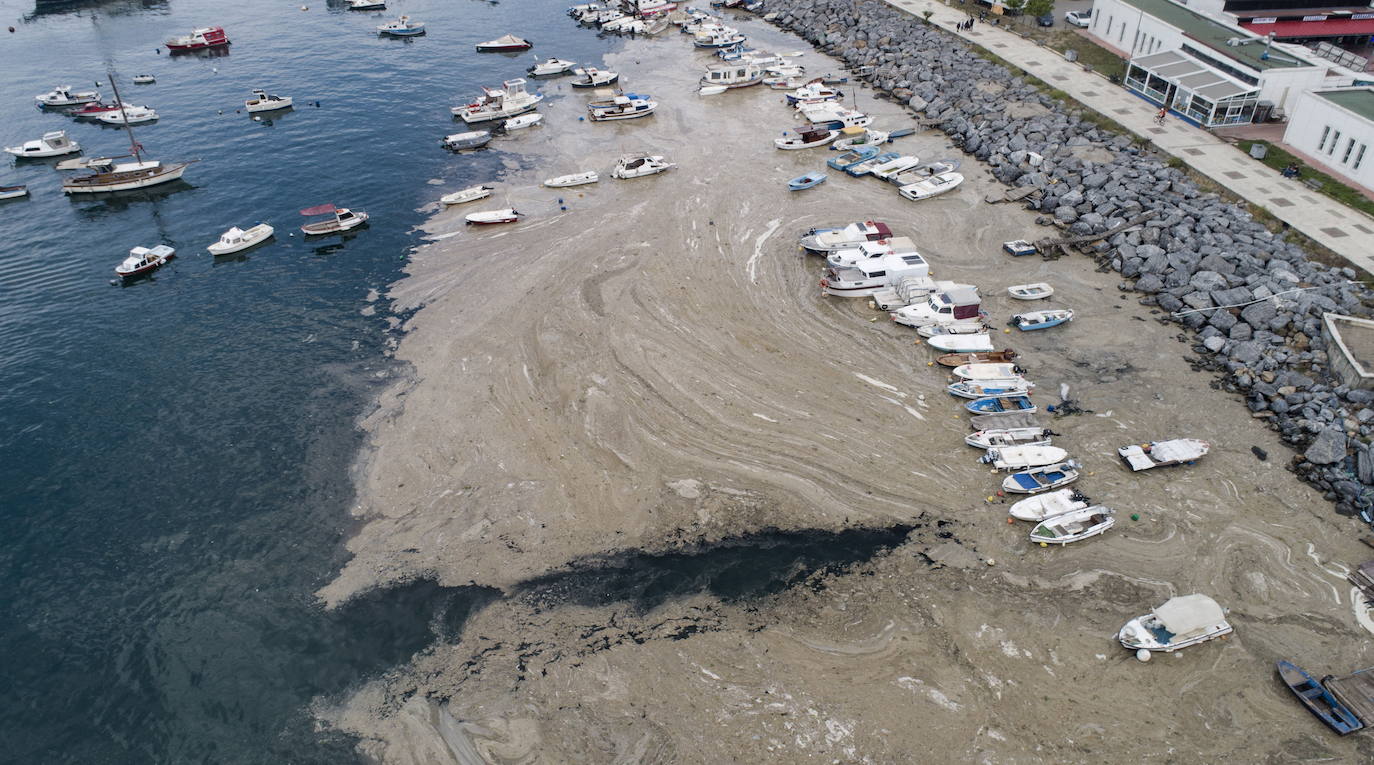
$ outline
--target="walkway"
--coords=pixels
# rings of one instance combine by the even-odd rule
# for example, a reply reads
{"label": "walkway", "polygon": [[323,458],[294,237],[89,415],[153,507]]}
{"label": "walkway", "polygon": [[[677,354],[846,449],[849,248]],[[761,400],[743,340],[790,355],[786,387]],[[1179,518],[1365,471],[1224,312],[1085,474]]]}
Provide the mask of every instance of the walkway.
{"label": "walkway", "polygon": [[1374,218],[1313,191],[1298,180],[1289,179],[1207,132],[1172,116],[1163,128],[1155,124],[1156,107],[1106,79],[1064,59],[1061,54],[999,27],[979,22],[970,32],[954,32],[954,26],[968,18],[963,6],[950,7],[931,0],[885,0],[889,5],[918,17],[926,10],[934,11],[929,21],[951,33],[965,37],[1152,143],[1158,150],[1183,160],[1189,167],[1249,202],[1264,209],[1288,225],[1368,273],[1374,274]]}

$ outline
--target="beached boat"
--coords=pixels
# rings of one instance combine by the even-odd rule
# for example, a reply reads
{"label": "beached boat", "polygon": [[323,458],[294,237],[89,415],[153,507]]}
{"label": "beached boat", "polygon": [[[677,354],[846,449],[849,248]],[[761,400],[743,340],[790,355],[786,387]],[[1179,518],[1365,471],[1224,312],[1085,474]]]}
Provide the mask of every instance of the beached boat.
{"label": "beached boat", "polygon": [[1010,493],[1033,494],[1060,488],[1078,479],[1081,465],[1071,460],[1064,462],[1013,473],[1005,478],[1002,484],[1003,491]]}
{"label": "beached boat", "polygon": [[579,173],[566,175],[548,179],[543,182],[543,186],[554,188],[569,187],[599,182],[599,175],[594,171],[586,171]]}
{"label": "beached boat", "polygon": [[[988,397],[976,399],[968,402],[965,406],[966,410],[974,414],[981,414],[1011,412],[1019,412],[1032,413],[1038,411],[1038,407],[1033,403],[1027,395],[1014,395],[1007,397]],[[959,337],[957,334],[948,337]]]}
{"label": "beached boat", "polygon": [[505,81],[500,89],[483,87],[483,95],[479,96],[469,103],[451,108],[451,113],[468,124],[473,124],[514,117],[532,110],[543,100],[544,96],[526,91],[526,80],[519,78]]}
{"label": "beached boat", "polygon": [[962,174],[950,171],[936,174],[924,179],[899,187],[899,194],[905,198],[914,201],[924,200],[954,190],[963,182],[964,178]]}
{"label": "beached boat", "polygon": [[841,130],[847,127],[865,127],[872,123],[873,117],[857,111],[844,108],[832,102],[818,104],[805,104],[797,107],[801,114],[807,121],[818,127],[824,127],[830,129]]}
{"label": "beached boat", "polygon": [[589,113],[589,119],[593,121],[610,121],[634,119],[650,116],[657,108],[657,102],[643,95],[629,94],[625,95],[617,95],[607,100],[589,102],[587,106]]}
{"label": "beached boat", "polygon": [[140,124],[158,120],[159,116],[156,111],[148,107],[132,105],[123,105],[118,109],[108,111],[95,115],[95,119],[106,124],[117,125]]}
{"label": "beached boat", "polygon": [[515,222],[523,215],[511,208],[495,210],[472,213],[465,216],[466,223],[470,225],[491,225]]}
{"label": "beached boat", "polygon": [[947,385],[946,391],[957,397],[971,399],[1024,397],[1030,395],[1036,386],[1021,376],[1001,379],[961,380]]}
{"label": "beached boat", "polygon": [[132,82],[135,84],[152,84],[156,82],[155,76],[148,74],[140,74],[132,77]]}
{"label": "beached boat", "polygon": [[386,10],[386,4],[385,0],[347,0],[348,9],[359,11]]}
{"label": "beached boat", "polygon": [[506,133],[517,130],[529,128],[538,125],[542,123],[543,115],[536,113],[528,113],[504,121],[496,130]]}
{"label": "beached boat", "polygon": [[973,285],[957,285],[950,288],[929,294],[926,300],[917,302],[890,312],[890,316],[894,322],[916,328],[939,323],[972,322],[980,321],[981,314],[981,299]]}
{"label": "beached boat", "polygon": [[99,101],[100,97],[99,91],[75,91],[68,85],[56,86],[52,91],[36,96],[36,103],[41,107],[61,107],[74,106]]}
{"label": "beached boat", "polygon": [[359,211],[355,212],[345,208],[337,208],[332,204],[326,204],[301,210],[300,214],[310,216],[332,214],[331,218],[302,225],[299,229],[308,236],[321,236],[345,232],[362,225],[369,219],[367,213]]}
{"label": "beached boat", "polygon": [[846,174],[855,177],[860,177],[868,174],[877,168],[900,158],[901,155],[897,152],[884,152],[876,155],[869,159],[850,166],[845,169]]}
{"label": "beached boat", "polygon": [[782,150],[796,150],[814,148],[823,146],[832,141],[839,135],[838,131],[808,126],[794,129],[783,133],[782,137],[774,139],[775,148]]}
{"label": "beached boat", "polygon": [[52,131],[45,134],[39,139],[28,141],[17,146],[4,147],[4,151],[17,157],[26,158],[41,158],[59,156],[80,152],[81,148],[79,144],[68,137],[65,131]]}
{"label": "beached boat", "polygon": [[864,146],[838,155],[827,160],[827,165],[833,169],[842,171],[850,167],[871,159],[880,153],[880,148],[873,146]]}
{"label": "beached boat", "polygon": [[499,38],[477,44],[475,49],[479,52],[499,52],[528,50],[533,47],[531,41],[508,34]]}
{"label": "beached boat", "polygon": [[1014,363],[1005,362],[999,363],[982,363],[976,362],[956,366],[951,373],[960,379],[975,380],[1006,379],[1022,375],[1026,371]]}
{"label": "beached boat", "polygon": [[175,256],[175,249],[166,245],[157,245],[151,248],[141,247],[135,247],[130,250],[128,256],[114,269],[116,274],[122,278],[130,278],[148,273],[160,267]]}
{"label": "beached boat", "polygon": [[1018,357],[1017,353],[1010,349],[997,351],[949,353],[938,357],[936,363],[948,367],[957,367],[968,364],[995,363],[1001,363],[1013,361]]}
{"label": "beached boat", "polygon": [[1015,257],[1021,257],[1035,254],[1039,251],[1033,244],[1025,240],[1013,240],[1002,243],[1002,249],[1009,254]]}
{"label": "beached boat", "polygon": [[809,189],[821,184],[827,180],[827,174],[817,171],[813,171],[806,174],[799,176],[788,181],[789,190],[793,191],[797,191]]}
{"label": "beached boat", "polygon": [[[74,169],[90,169],[92,173],[63,179],[62,188],[65,194],[118,192],[141,189],[179,180],[193,161],[165,163],[155,160],[144,160],[142,147],[136,139],[131,126],[128,122],[122,122],[130,142],[130,156],[135,160],[130,163],[116,163],[113,158],[101,158],[98,165],[95,160],[73,166],[59,163],[59,167],[65,166]],[[123,103],[112,73],[110,83],[114,91],[116,103]],[[115,114],[123,114],[126,110],[122,109]]]}
{"label": "beached boat", "polygon": [[619,179],[631,179],[659,173],[678,167],[673,163],[667,162],[664,157],[657,155],[633,154],[623,156],[617,160],[612,176]]}
{"label": "beached boat", "polygon": [[1118,640],[1125,648],[1138,652],[1172,652],[1230,634],[1234,628],[1225,620],[1225,611],[1209,596],[1198,594],[1173,597],[1148,614],[1130,620],[1119,631]]}
{"label": "beached boat", "polygon": [[839,297],[864,297],[886,288],[902,278],[929,278],[929,265],[922,255],[914,251],[901,252],[889,251],[880,257],[868,258],[846,266],[827,265],[827,272],[820,282],[824,294]]}
{"label": "beached boat", "polygon": [[993,351],[993,345],[990,335],[986,333],[978,334],[960,334],[942,335],[930,338],[926,342],[931,348],[949,353],[966,354]]}
{"label": "beached boat", "polygon": [[1286,660],[1279,660],[1275,665],[1280,678],[1310,712],[1339,735],[1345,735],[1362,729],[1365,725],[1354,712],[1335,698],[1332,693],[1303,669]]}
{"label": "beached boat", "polygon": [[1053,287],[1047,283],[1042,282],[1038,283],[1033,283],[1014,285],[1007,288],[1008,295],[1014,299],[1025,300],[1036,300],[1050,297],[1054,292]]}
{"label": "beached boat", "polygon": [[769,89],[778,90],[792,90],[803,85],[808,80],[800,74],[793,75],[785,74],[772,74],[771,76],[767,76],[762,80],[762,84]]}
{"label": "beached boat", "polygon": [[1073,511],[1048,518],[1033,528],[1029,535],[1031,542],[1045,545],[1063,545],[1079,541],[1102,534],[1112,528],[1115,522],[1114,510],[1100,505]]}
{"label": "beached boat", "polygon": [[737,64],[720,65],[708,67],[705,73],[700,80],[701,86],[723,86],[729,89],[747,87],[760,84],[764,77],[764,71],[761,67],[751,63],[741,63]]}
{"label": "beached boat", "polygon": [[407,15],[401,15],[396,19],[378,26],[377,30],[380,35],[396,37],[411,37],[425,34],[425,23],[412,19]]}
{"label": "beached boat", "polygon": [[481,185],[473,186],[442,196],[439,201],[445,205],[455,205],[462,204],[478,200],[489,196],[494,189],[492,186]]}
{"label": "beached boat", "polygon": [[164,42],[165,47],[173,53],[226,46],[231,43],[222,27],[195,28],[190,34],[172,38]]}
{"label": "beached boat", "polygon": [[1073,319],[1073,312],[1069,309],[1052,309],[1048,310],[1038,311],[1017,314],[1012,317],[1012,322],[1019,330],[1030,331],[1046,329],[1066,323]]}
{"label": "beached boat", "polygon": [[614,84],[619,80],[619,75],[616,71],[600,70],[594,67],[584,67],[573,72],[579,76],[570,83],[573,88],[597,88]]}
{"label": "beached boat", "polygon": [[527,74],[532,77],[551,77],[570,73],[578,66],[575,62],[551,58],[538,62],[527,69]]}
{"label": "beached boat", "polygon": [[882,181],[888,181],[892,178],[903,173],[920,164],[920,158],[915,155],[902,155],[887,161],[871,170],[870,175],[875,178]]}
{"label": "beached boat", "polygon": [[823,255],[840,250],[852,248],[864,242],[883,240],[892,236],[892,231],[886,223],[869,220],[834,228],[812,228],[801,237],[800,244],[805,250],[813,254]]}
{"label": "beached boat", "polygon": [[1174,439],[1162,441],[1154,441],[1144,444],[1132,444],[1118,448],[1118,456],[1135,472],[1152,469],[1157,467],[1191,463],[1206,455],[1211,448],[1207,442],[1196,439]]}
{"label": "beached boat", "polygon": [[965,437],[965,443],[976,448],[987,449],[1020,446],[1046,446],[1051,444],[1054,433],[1047,428],[1034,427],[1008,428],[978,430]]}
{"label": "beached boat", "polygon": [[982,430],[1040,427],[1034,413],[1016,412],[999,413],[972,415],[969,419],[970,429],[975,431]]}
{"label": "beached boat", "polygon": [[467,132],[451,134],[443,138],[442,145],[451,150],[456,151],[473,150],[484,146],[491,141],[491,133],[487,131],[469,131]]}
{"label": "beached boat", "polygon": [[1071,488],[1065,488],[1039,494],[1015,502],[1009,508],[1010,517],[1020,520],[1037,523],[1047,518],[1088,508],[1091,504],[1091,500],[1077,489]]}
{"label": "beached boat", "polygon": [[851,127],[843,130],[843,137],[839,139],[832,145],[832,149],[842,151],[867,145],[880,145],[888,142],[890,133],[884,131],[880,131],[862,127]]}
{"label": "beached boat", "polygon": [[243,251],[263,243],[274,236],[274,229],[270,224],[260,223],[246,230],[236,227],[232,227],[221,235],[220,239],[206,248],[209,253],[215,256],[227,255]]}
{"label": "beached boat", "polygon": [[995,469],[1004,471],[1011,470],[1024,470],[1029,468],[1042,467],[1062,462],[1068,459],[1067,450],[1049,445],[1022,445],[1020,446],[998,447],[989,448],[979,460],[980,463],[993,465]]}
{"label": "beached boat", "polygon": [[974,334],[987,332],[988,328],[983,322],[981,317],[971,320],[962,320],[940,319],[917,328],[917,333],[922,337],[928,338],[958,334]]}
{"label": "beached boat", "polygon": [[26,185],[13,185],[9,186],[0,186],[0,200],[9,200],[24,197],[28,195],[28,191]]}
{"label": "beached boat", "polygon": [[698,94],[704,96],[718,95],[725,92],[729,89],[723,85],[703,85],[698,88]]}

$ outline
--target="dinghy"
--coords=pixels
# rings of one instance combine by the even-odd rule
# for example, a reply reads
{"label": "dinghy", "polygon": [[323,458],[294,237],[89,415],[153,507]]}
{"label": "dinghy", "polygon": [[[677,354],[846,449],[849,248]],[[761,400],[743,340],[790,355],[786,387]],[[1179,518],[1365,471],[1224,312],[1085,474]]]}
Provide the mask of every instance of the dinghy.
{"label": "dinghy", "polygon": [[1074,313],[1069,309],[1052,309],[1048,310],[1029,312],[1012,316],[1012,324],[1022,331],[1030,331],[1046,329],[1071,321]]}
{"label": "dinghy", "polygon": [[1225,618],[1225,611],[1209,596],[1198,594],[1173,597],[1150,613],[1130,620],[1119,631],[1118,640],[1126,648],[1137,652],[1138,657],[1144,652],[1172,652],[1229,634],[1234,631]]}
{"label": "dinghy", "polygon": [[1031,283],[1011,286],[1006,289],[1010,297],[1020,300],[1036,300],[1050,297],[1054,292],[1053,287],[1047,283],[1042,282],[1038,283]]}
{"label": "dinghy", "polygon": [[701,85],[698,90],[698,94],[703,96],[718,95],[729,89],[726,85]]}
{"label": "dinghy", "polygon": [[791,191],[798,191],[812,188],[826,181],[828,175],[815,170],[806,174],[792,179],[788,182],[788,186]]}
{"label": "dinghy", "polygon": [[974,414],[984,414],[1016,412],[1032,413],[1038,411],[1038,407],[1025,395],[1015,395],[1004,398],[995,398],[991,397],[981,398],[970,401],[965,405],[965,409]]}
{"label": "dinghy", "polygon": [[952,370],[952,374],[962,379],[971,380],[1006,379],[1021,376],[1025,370],[1013,363],[970,363],[957,366]]}
{"label": "dinghy", "polygon": [[527,74],[532,77],[551,77],[571,73],[577,66],[576,62],[562,60],[555,58],[550,58],[542,62],[538,62],[527,69]]}
{"label": "dinghy", "polygon": [[513,209],[508,209],[495,210],[472,213],[465,216],[466,223],[470,225],[487,225],[507,223],[517,221],[522,215]]}
{"label": "dinghy", "polygon": [[1039,427],[1037,420],[1033,413],[1017,412],[1006,412],[1002,413],[981,414],[971,416],[969,423],[972,430],[982,430]]}
{"label": "dinghy", "polygon": [[1009,362],[1017,358],[1018,354],[1009,348],[1001,351],[994,351],[963,353],[951,353],[940,356],[935,360],[938,364],[948,367],[958,367],[962,365],[988,363],[998,363]]}
{"label": "dinghy", "polygon": [[1018,446],[1050,446],[1053,432],[1046,428],[1036,427],[1026,427],[1024,428],[1007,428],[979,430],[965,437],[965,443],[976,448],[987,449]]}
{"label": "dinghy", "polygon": [[647,155],[637,154],[623,156],[619,159],[612,173],[613,177],[620,179],[631,179],[659,173],[678,167],[676,164],[667,162],[664,157],[657,155]]}
{"label": "dinghy", "polygon": [[1033,494],[1059,488],[1078,479],[1080,465],[1074,461],[1065,462],[1014,473],[1006,477],[1002,484],[1003,491],[1010,493]]}
{"label": "dinghy", "polygon": [[15,199],[27,196],[28,193],[26,185],[14,185],[10,186],[0,186],[0,200],[6,200]]}
{"label": "dinghy", "polygon": [[494,187],[483,185],[478,185],[467,188],[442,196],[439,201],[445,205],[455,205],[462,204],[478,200],[489,196],[494,189]]}
{"label": "dinghy", "polygon": [[1030,497],[1016,502],[1009,507],[1010,516],[1019,520],[1037,523],[1047,518],[1087,508],[1091,503],[1089,498],[1076,489],[1066,488]]}
{"label": "dinghy", "polygon": [[1104,533],[1115,524],[1113,509],[1098,505],[1054,516],[1043,521],[1030,532],[1029,537],[1032,542],[1047,545],[1063,545],[1089,538]]}
{"label": "dinghy", "polygon": [[947,392],[955,396],[968,399],[1024,397],[1030,395],[1035,386],[1023,378],[1018,376],[1011,378],[1003,379],[961,380],[947,386]]}
{"label": "dinghy", "polygon": [[261,223],[244,230],[237,227],[232,227],[221,235],[220,239],[206,248],[209,253],[214,256],[228,255],[249,249],[265,242],[274,235],[274,228],[268,224]]}
{"label": "dinghy", "polygon": [[928,338],[939,336],[959,334],[974,334],[986,332],[988,328],[979,317],[972,320],[956,320],[945,318],[940,318],[922,325],[916,329],[920,336]]}
{"label": "dinghy", "polygon": [[956,172],[943,172],[899,188],[899,193],[902,197],[914,201],[924,200],[953,190],[963,182],[965,176]]}
{"label": "dinghy", "polygon": [[990,334],[985,333],[978,334],[952,334],[933,337],[926,341],[930,347],[949,353],[957,353],[962,354],[986,352],[993,350],[993,345]]}
{"label": "dinghy", "polygon": [[1207,442],[1196,439],[1172,439],[1174,440],[1154,441],[1142,445],[1132,444],[1118,448],[1118,454],[1134,473],[1158,467],[1190,463],[1206,455],[1211,448]]}
{"label": "dinghy", "polygon": [[498,129],[505,132],[527,128],[540,124],[542,121],[542,115],[537,113],[530,113],[505,120]]}
{"label": "dinghy", "polygon": [[1002,247],[1005,252],[1015,257],[1021,257],[1036,254],[1038,251],[1034,245],[1025,240],[1011,240],[1003,243]]}
{"label": "dinghy", "polygon": [[1310,712],[1339,735],[1346,735],[1366,727],[1350,708],[1341,703],[1331,692],[1300,667],[1286,660],[1279,660],[1276,665],[1277,672],[1282,680]]}
{"label": "dinghy", "polygon": [[442,142],[444,147],[454,151],[462,151],[480,148],[490,142],[492,136],[489,131],[469,131],[461,133],[451,134],[445,137]]}
{"label": "dinghy", "polygon": [[570,187],[587,184],[596,183],[599,181],[599,175],[594,171],[588,171],[579,173],[566,175],[548,179],[543,182],[544,186],[552,188]]}
{"label": "dinghy", "polygon": [[996,447],[989,450],[979,459],[980,463],[993,465],[998,471],[1019,470],[1045,466],[1062,462],[1068,458],[1067,450],[1052,446],[1027,446]]}
{"label": "dinghy", "polygon": [[176,255],[174,248],[166,245],[158,245],[152,248],[140,247],[135,247],[131,249],[127,258],[114,268],[115,273],[122,278],[129,278],[148,273],[162,266]]}
{"label": "dinghy", "polygon": [[156,82],[156,78],[152,75],[148,74],[133,75],[132,82],[135,84],[152,84]]}
{"label": "dinghy", "polygon": [[784,132],[782,137],[774,139],[775,148],[782,150],[796,150],[814,148],[823,146],[839,137],[839,131],[807,126]]}

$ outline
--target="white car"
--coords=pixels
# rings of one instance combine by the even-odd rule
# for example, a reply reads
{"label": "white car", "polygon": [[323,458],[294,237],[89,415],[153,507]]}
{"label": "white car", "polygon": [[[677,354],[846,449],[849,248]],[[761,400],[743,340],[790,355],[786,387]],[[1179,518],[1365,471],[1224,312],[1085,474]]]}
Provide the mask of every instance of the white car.
{"label": "white car", "polygon": [[1086,28],[1090,26],[1091,21],[1092,9],[1085,11],[1070,11],[1065,14],[1065,20],[1067,24],[1082,28]]}

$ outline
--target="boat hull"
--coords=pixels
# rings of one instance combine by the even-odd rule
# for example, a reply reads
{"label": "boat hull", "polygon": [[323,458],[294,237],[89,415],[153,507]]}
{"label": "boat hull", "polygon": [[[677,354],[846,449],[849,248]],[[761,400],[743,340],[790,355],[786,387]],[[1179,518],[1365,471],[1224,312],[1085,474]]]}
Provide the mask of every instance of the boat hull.
{"label": "boat hull", "polygon": [[599,182],[599,176],[595,173],[570,176],[563,176],[546,180],[543,185],[550,188],[558,188],[571,187],[595,183]]}
{"label": "boat hull", "polygon": [[323,236],[350,231],[363,225],[367,220],[366,213],[355,213],[355,217],[342,222],[335,220],[312,224],[305,224],[300,227],[301,231],[308,236]]}
{"label": "boat hull", "polygon": [[1335,698],[1326,688],[1303,669],[1286,660],[1281,660],[1276,663],[1276,669],[1281,679],[1310,712],[1339,735],[1346,735],[1366,727],[1351,710]]}
{"label": "boat hull", "polygon": [[67,194],[98,193],[108,193],[141,189],[179,180],[191,163],[174,163],[147,170],[124,173],[111,173],[107,176],[127,176],[123,178],[112,177],[108,182],[98,182],[82,183],[82,178],[67,180],[63,185],[63,191]]}
{"label": "boat hull", "polygon": [[20,186],[0,187],[0,200],[7,200],[25,197],[29,194],[26,186]]}

